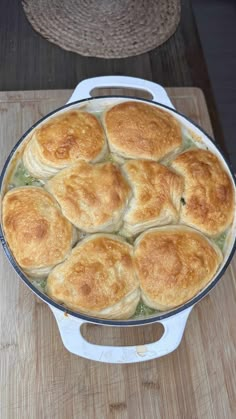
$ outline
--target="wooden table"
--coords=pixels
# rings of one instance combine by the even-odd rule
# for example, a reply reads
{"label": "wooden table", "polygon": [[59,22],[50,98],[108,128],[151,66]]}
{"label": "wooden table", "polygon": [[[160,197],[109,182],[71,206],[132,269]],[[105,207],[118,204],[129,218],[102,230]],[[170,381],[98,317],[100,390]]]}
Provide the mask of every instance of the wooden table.
{"label": "wooden table", "polygon": [[57,89],[74,88],[78,82],[86,78],[104,75],[126,75],[148,79],[166,86],[187,87],[193,86],[202,88],[206,98],[215,136],[218,142],[225,151],[223,136],[217,115],[207,70],[194,19],[190,0],[182,0],[181,21],[176,33],[164,44],[151,52],[134,57],[123,59],[114,59],[110,60],[84,57],[66,51],[48,42],[34,31],[25,16],[20,1],[16,0],[1,0],[0,25],[0,91],[22,90]]}

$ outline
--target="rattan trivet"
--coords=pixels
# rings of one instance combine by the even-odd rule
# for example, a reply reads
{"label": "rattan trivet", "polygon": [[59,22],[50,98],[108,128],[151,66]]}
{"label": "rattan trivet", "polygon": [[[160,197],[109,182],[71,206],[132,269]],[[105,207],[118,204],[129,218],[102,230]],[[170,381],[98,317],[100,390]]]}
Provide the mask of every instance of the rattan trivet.
{"label": "rattan trivet", "polygon": [[180,19],[180,0],[24,0],[23,5],[27,17],[34,29],[47,39],[65,49],[82,55],[107,58],[121,58],[140,54],[153,49],[165,42],[175,31]]}

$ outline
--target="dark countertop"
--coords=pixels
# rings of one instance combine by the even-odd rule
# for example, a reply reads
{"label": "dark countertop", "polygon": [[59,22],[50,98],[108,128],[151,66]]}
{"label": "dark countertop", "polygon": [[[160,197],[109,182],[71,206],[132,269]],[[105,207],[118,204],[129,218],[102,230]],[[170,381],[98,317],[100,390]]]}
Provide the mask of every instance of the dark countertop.
{"label": "dark countertop", "polygon": [[66,51],[47,41],[34,31],[25,17],[21,3],[16,0],[1,0],[0,27],[0,91],[17,90],[60,89],[73,88],[80,81],[86,78],[104,75],[126,75],[148,79],[166,86],[195,86],[201,88],[205,94],[216,140],[226,152],[222,131],[217,113],[207,70],[192,10],[190,0],[182,0],[181,22],[176,32],[166,43],[152,51],[138,56],[122,59],[106,59],[85,57]]}

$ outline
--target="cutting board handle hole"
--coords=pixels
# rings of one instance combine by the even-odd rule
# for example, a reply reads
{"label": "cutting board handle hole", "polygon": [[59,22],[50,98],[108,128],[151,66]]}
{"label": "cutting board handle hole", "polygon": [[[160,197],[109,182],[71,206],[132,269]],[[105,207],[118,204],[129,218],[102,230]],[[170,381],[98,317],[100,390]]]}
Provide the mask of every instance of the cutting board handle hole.
{"label": "cutting board handle hole", "polygon": [[112,86],[108,88],[106,87],[97,87],[93,89],[89,92],[92,97],[105,96],[113,96],[111,95],[120,96],[130,96],[143,99],[147,99],[152,100],[153,98],[152,94],[146,90],[145,89],[129,88],[121,87],[123,88],[117,87],[112,87]]}
{"label": "cutting board handle hole", "polygon": [[84,338],[89,342],[97,345],[120,346],[124,346],[143,345],[155,342],[159,340],[162,336],[164,332],[164,328],[162,324],[157,323],[150,325],[130,327],[117,327],[97,325],[86,323],[81,326],[81,333]]}

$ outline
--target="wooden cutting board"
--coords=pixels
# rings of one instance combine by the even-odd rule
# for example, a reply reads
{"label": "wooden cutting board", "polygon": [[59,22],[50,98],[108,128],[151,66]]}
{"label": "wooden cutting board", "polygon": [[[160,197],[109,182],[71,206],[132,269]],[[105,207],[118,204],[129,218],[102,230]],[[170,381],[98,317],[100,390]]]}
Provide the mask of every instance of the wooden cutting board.
{"label": "wooden cutting board", "polygon": [[[21,282],[11,267],[1,249],[0,259],[0,419],[111,419],[115,418],[160,419],[230,419],[236,417],[236,266],[236,258],[231,264],[221,281],[210,294],[194,308],[188,321],[184,337],[179,348],[168,356],[141,364],[125,365],[100,364],[71,355],[63,346],[53,315],[47,306],[33,295],[29,289]],[[22,133],[43,115],[66,102],[70,95],[70,90],[22,92],[0,92],[0,120],[1,168],[10,150]],[[154,340],[160,333],[160,327],[151,326],[124,330],[91,325],[85,331],[87,338],[95,342],[111,344],[136,344]],[[208,113],[202,92],[195,88],[168,88],[168,92],[177,109],[199,123],[207,132],[212,133]]]}

